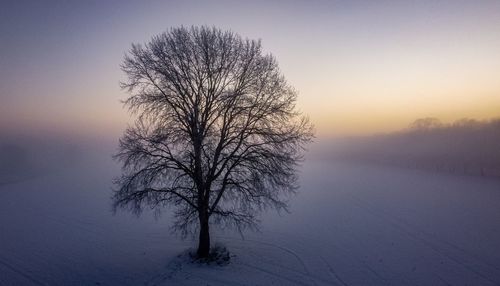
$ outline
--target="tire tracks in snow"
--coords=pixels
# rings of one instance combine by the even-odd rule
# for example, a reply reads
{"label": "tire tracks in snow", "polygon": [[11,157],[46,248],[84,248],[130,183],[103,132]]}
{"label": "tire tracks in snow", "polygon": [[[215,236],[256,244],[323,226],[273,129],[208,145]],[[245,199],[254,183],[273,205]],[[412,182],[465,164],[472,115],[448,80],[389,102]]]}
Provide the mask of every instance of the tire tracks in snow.
{"label": "tire tracks in snow", "polygon": [[[347,285],[336,273],[334,277],[335,280],[331,280],[316,276],[312,274],[303,258],[295,251],[291,249],[274,243],[253,239],[248,239],[246,238],[241,241],[268,246],[279,250],[289,254],[297,261],[303,270],[303,272],[295,269],[290,268],[283,265],[273,263],[275,266],[300,275],[309,280],[311,282],[304,282],[304,285],[318,285],[318,283],[329,285],[338,284],[336,280],[343,281],[339,283],[344,286]],[[258,266],[251,265],[247,263],[241,263],[244,265],[269,274],[273,276],[273,272],[262,268]],[[233,239],[232,237],[216,236],[220,239],[224,239],[234,243],[238,241]],[[289,280],[289,278],[278,274],[274,273],[275,276],[282,279]],[[334,271],[328,263],[327,267],[329,272]],[[319,255],[324,264],[326,262],[323,257]],[[296,281],[297,284],[302,285],[303,283],[299,281]]]}
{"label": "tire tracks in snow", "polygon": [[42,286],[49,285],[47,284],[46,284],[26,273],[26,271],[21,270],[9,263],[2,259],[0,259],[0,265],[2,265],[6,268],[10,269],[10,270],[28,280],[34,284],[35,285]]}
{"label": "tire tracks in snow", "polygon": [[[448,245],[461,252],[465,255],[490,268],[494,268],[495,270],[499,270],[499,267],[493,266],[486,262],[469,253],[463,249],[451,243],[447,242],[427,233],[423,230],[399,219],[383,211],[377,209],[367,202],[351,194],[351,197],[357,206],[366,211],[390,223],[394,227],[403,233],[404,233],[413,239],[422,243],[438,254],[445,257],[454,262],[460,265],[470,272],[487,281],[496,285],[500,285],[500,282],[493,279],[479,271],[473,268],[465,262],[462,261],[451,254],[445,248],[444,250],[439,247],[439,243]],[[432,239],[436,240],[438,243],[432,241]]]}
{"label": "tire tracks in snow", "polygon": [[322,255],[319,255],[319,256],[323,262],[327,267],[330,273],[335,279],[339,281],[341,285],[345,286],[349,286],[344,280],[340,278],[340,277],[332,267],[326,260]]}
{"label": "tire tracks in snow", "polygon": [[310,271],[309,270],[301,257],[295,252],[285,247],[280,246],[272,243],[255,240],[249,239],[250,240],[245,240],[247,241],[257,243],[264,245],[270,246],[281,250],[288,253],[296,258],[299,263],[300,263],[306,274],[311,275]]}

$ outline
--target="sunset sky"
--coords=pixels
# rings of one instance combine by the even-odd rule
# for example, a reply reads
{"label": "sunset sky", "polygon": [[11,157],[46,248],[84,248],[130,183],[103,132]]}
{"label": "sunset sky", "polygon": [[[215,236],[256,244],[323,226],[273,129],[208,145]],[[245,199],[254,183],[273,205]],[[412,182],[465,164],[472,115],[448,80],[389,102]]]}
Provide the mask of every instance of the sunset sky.
{"label": "sunset sky", "polygon": [[209,1],[157,1],[2,1],[0,15],[0,130],[24,132],[44,131],[117,137],[131,119],[119,101],[127,96],[119,87],[119,81],[124,78],[119,66],[132,43],[144,43],[154,35],[176,26],[207,25],[231,30],[245,37],[261,40],[265,51],[275,55],[286,78],[299,92],[298,107],[308,115],[316,127],[318,137],[366,134],[402,129],[416,118],[435,116],[446,122],[465,117],[484,119],[500,116],[500,1]]}

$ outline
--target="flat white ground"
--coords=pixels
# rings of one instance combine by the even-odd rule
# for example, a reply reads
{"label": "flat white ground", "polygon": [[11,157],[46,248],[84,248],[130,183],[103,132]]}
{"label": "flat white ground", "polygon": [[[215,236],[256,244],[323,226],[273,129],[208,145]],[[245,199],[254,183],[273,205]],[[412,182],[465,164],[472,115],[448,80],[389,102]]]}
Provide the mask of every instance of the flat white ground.
{"label": "flat white ground", "polygon": [[111,180],[118,172],[117,167],[105,156],[90,157],[64,170],[19,182],[0,185],[0,285],[500,285],[500,180],[474,177],[463,177],[412,170],[346,164],[311,159],[305,162],[302,171],[300,193],[291,200],[291,214],[263,213],[261,233],[246,233],[244,240],[238,234],[213,229],[213,241],[226,246],[233,256],[229,266],[205,266],[189,263],[179,254],[196,245],[192,239],[183,240],[170,233],[168,212],[158,220],[148,213],[139,218],[126,213],[111,214],[110,199]]}

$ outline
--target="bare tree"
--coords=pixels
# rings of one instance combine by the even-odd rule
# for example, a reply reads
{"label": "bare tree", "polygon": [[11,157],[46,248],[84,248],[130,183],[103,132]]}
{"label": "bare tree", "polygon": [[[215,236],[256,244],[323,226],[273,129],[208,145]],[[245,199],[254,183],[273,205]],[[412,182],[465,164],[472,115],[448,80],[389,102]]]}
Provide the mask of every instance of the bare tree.
{"label": "bare tree", "polygon": [[276,61],[272,55],[262,53],[260,41],[243,39],[235,33],[207,27],[173,28],[155,37],[146,45],[133,45],[122,66],[129,79],[121,85],[130,92],[130,97],[123,102],[137,117],[135,125],[128,128],[120,141],[119,152],[115,157],[123,163],[123,175],[115,181],[117,186],[113,199],[115,208],[124,208],[140,213],[145,206],[153,208],[174,205],[176,218],[174,228],[185,233],[199,229],[198,257],[208,257],[210,249],[209,221],[236,227],[240,230],[246,227],[255,227],[257,222],[256,215],[259,210],[267,208],[286,209],[287,205],[282,196],[294,192],[296,188],[296,168],[305,146],[312,138],[312,125],[295,109],[296,93],[281,74]]}

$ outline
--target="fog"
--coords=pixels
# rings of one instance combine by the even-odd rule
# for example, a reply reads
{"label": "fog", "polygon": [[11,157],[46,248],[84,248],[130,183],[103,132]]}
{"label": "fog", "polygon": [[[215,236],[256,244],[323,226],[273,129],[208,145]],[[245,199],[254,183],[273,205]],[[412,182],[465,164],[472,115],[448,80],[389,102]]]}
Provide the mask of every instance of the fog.
{"label": "fog", "polygon": [[414,121],[407,129],[398,132],[361,137],[344,138],[333,141],[329,148],[323,147],[323,152],[330,152],[329,157],[333,159],[413,168],[458,174],[500,177],[500,119],[480,121],[472,119],[462,119],[445,125],[435,118],[423,118]]}
{"label": "fog", "polygon": [[[1,1],[0,19],[0,286],[35,285],[336,285],[500,285],[500,119],[484,120],[500,115],[500,0],[464,1],[174,1],[25,1]],[[194,25],[220,28],[262,43],[262,53],[276,59],[285,80],[298,92],[297,107],[316,127],[316,137],[298,168],[298,194],[286,197],[290,212],[263,211],[260,215],[260,231],[239,232],[210,225],[212,245],[225,245],[231,255],[230,265],[199,265],[182,258],[198,244],[196,234],[184,238],[171,230],[173,207],[166,207],[157,212],[148,208],[139,216],[123,209],[112,212],[113,181],[122,173],[121,165],[111,157],[117,152],[119,137],[140,114],[128,112],[120,102],[130,96],[122,87],[128,75],[121,68],[132,43],[142,44],[168,29]],[[219,50],[201,55],[219,68],[195,67],[204,60],[190,61],[192,52],[184,53],[181,48],[171,53],[162,50],[158,55],[173,54],[185,65],[173,76],[180,80],[195,74],[198,82],[208,84],[210,91],[197,90],[196,94],[210,95],[214,85],[228,91],[239,91],[223,84],[213,84],[211,75],[205,80],[205,73],[233,75],[219,71],[226,66],[233,66],[246,76],[270,66],[251,56],[256,68],[230,60],[210,60]],[[153,65],[157,71],[167,63],[172,72],[179,66],[163,59]],[[221,55],[252,54],[242,51],[224,48]],[[160,74],[149,79],[162,81],[170,76]],[[264,85],[247,89],[262,94]],[[250,76],[259,82],[274,78]],[[248,80],[234,80],[244,87]],[[191,46],[184,38],[177,43]],[[440,118],[417,118],[430,115]]]}
{"label": "fog", "polygon": [[5,184],[23,180],[36,176],[52,172],[58,169],[66,166],[72,161],[78,160],[78,152],[74,145],[66,143],[53,139],[45,139],[29,137],[14,138],[3,135],[0,141],[0,184]]}
{"label": "fog", "polygon": [[[318,138],[308,151],[306,163],[312,160],[319,160],[329,162],[355,162],[363,164],[382,165],[422,170],[452,173],[458,175],[472,175],[490,177],[500,177],[500,119],[485,120],[463,119],[446,124],[435,118],[425,118],[416,120],[405,129],[397,132],[367,136],[349,137],[332,139]],[[65,169],[78,169],[78,165],[89,164],[94,159],[98,159],[112,165],[117,175],[120,167],[111,158],[116,151],[118,139],[112,136],[106,137],[77,136],[66,134],[27,134],[7,132],[0,132],[0,185],[12,183],[58,172]],[[87,176],[83,172],[82,177]]]}
{"label": "fog", "polygon": [[[40,132],[36,133],[0,131],[0,185],[26,180],[31,178],[53,174],[63,170],[72,168],[77,169],[79,165],[95,157],[104,157],[110,159],[116,147],[118,139],[114,138],[98,137],[86,135],[77,135],[65,133],[46,133]],[[83,178],[87,174],[81,174]]]}
{"label": "fog", "polygon": [[[300,169],[300,188],[297,195],[290,199],[290,213],[263,212],[260,218],[262,222],[260,232],[244,232],[244,239],[235,231],[213,228],[213,243],[226,245],[233,256],[229,266],[200,267],[178,259],[178,255],[196,245],[196,237],[183,238],[171,232],[170,209],[165,209],[160,216],[148,210],[139,217],[123,211],[113,214],[111,210],[112,181],[120,172],[120,166],[110,158],[116,149],[117,138],[85,138],[66,136],[3,136],[1,140],[0,229],[0,285],[199,285],[206,282],[212,285],[261,285],[273,283],[277,285],[431,285],[464,284],[497,285],[500,281],[500,227],[497,222],[500,212],[500,180],[487,177],[489,166],[497,166],[490,156],[496,152],[493,147],[498,125],[497,121],[442,125],[432,121],[431,128],[420,126],[393,134],[330,141],[319,137],[311,146]],[[461,151],[471,165],[483,166],[485,176],[462,175],[462,169],[436,173],[434,162],[451,168],[456,161],[439,161],[445,159],[458,159]]]}

